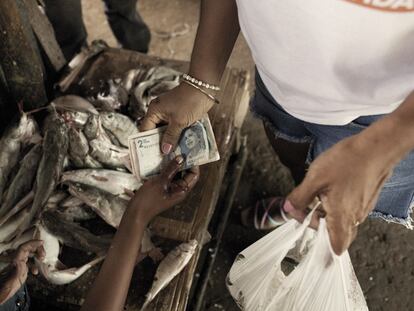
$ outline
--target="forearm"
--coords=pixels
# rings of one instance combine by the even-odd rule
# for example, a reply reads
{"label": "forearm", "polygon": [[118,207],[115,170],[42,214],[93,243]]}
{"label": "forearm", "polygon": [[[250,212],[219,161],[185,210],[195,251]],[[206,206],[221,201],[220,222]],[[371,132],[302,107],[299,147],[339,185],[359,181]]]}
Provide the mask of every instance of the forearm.
{"label": "forearm", "polygon": [[412,92],[400,106],[395,111],[371,125],[366,130],[361,133],[364,138],[364,143],[369,144],[368,149],[381,154],[386,158],[386,160],[394,164],[398,163],[404,156],[414,148],[414,92]]}
{"label": "forearm", "polygon": [[81,311],[108,311],[123,310],[131,279],[132,274],[136,263],[136,259],[139,251],[144,230],[146,226],[146,221],[138,213],[138,209],[129,207],[125,213],[118,230],[112,242],[106,258],[94,283],[86,298],[85,302],[82,307]]}
{"label": "forearm", "polygon": [[197,78],[211,83],[218,84],[220,80],[235,43],[240,30],[237,13],[237,8],[235,0],[201,0],[200,20],[191,59],[190,74]]}

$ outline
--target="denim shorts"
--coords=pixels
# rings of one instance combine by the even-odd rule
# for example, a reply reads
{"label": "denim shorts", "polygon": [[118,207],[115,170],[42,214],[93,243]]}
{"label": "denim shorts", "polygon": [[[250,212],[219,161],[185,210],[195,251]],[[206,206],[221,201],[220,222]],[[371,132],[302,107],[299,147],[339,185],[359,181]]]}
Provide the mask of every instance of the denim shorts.
{"label": "denim shorts", "polygon": [[[276,138],[281,138],[288,141],[296,143],[309,143],[310,147],[308,153],[307,162],[309,163],[321,153],[339,141],[349,136],[357,134],[384,115],[361,116],[347,125],[341,126],[322,125],[306,122],[296,118],[285,111],[275,100],[266,88],[259,75],[256,72],[256,90],[250,104],[251,110],[255,115],[263,120],[273,131]],[[414,201],[414,151],[413,151],[395,167],[393,174],[388,180],[383,188],[375,208],[370,214],[371,217],[379,217],[389,222],[393,222],[405,225],[408,229],[413,229],[411,214]]]}

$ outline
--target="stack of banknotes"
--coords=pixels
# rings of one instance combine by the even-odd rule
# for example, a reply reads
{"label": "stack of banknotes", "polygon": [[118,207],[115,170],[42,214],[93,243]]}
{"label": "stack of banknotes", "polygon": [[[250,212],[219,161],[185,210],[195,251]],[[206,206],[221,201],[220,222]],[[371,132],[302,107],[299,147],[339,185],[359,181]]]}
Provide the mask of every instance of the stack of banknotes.
{"label": "stack of banknotes", "polygon": [[159,174],[164,166],[173,158],[181,154],[185,161],[183,170],[187,169],[193,166],[201,165],[219,160],[220,157],[214,135],[209,118],[206,116],[184,130],[174,151],[167,156],[162,153],[160,147],[163,134],[168,126],[159,127],[153,130],[139,133],[129,137],[129,148],[132,168],[134,175],[141,179],[145,179]]}

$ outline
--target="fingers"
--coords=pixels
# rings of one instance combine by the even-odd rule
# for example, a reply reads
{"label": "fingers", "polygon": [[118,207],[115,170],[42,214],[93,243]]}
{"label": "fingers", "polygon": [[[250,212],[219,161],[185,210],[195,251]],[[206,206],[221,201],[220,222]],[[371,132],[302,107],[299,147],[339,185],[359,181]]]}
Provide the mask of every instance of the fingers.
{"label": "fingers", "polygon": [[187,191],[191,191],[194,187],[199,179],[200,173],[200,171],[199,166],[194,166],[188,170],[183,178],[187,186]]}
{"label": "fingers", "polygon": [[171,189],[170,193],[172,194],[184,191],[184,192],[188,192],[192,190],[196,184],[199,178],[199,167],[195,166],[186,171],[184,177],[178,180],[175,180],[171,186],[172,191]]}
{"label": "fingers", "polygon": [[41,240],[31,240],[21,245],[18,249],[15,260],[20,261],[27,262],[28,257],[37,256],[35,257],[42,261],[46,254],[44,249],[43,246],[43,241]]}
{"label": "fingers", "polygon": [[155,98],[150,104],[147,113],[141,122],[140,128],[140,131],[147,131],[153,129],[155,129],[157,125],[163,121],[159,114],[158,110],[153,106],[156,105],[160,102],[159,98]]}
{"label": "fingers", "polygon": [[200,167],[196,166],[188,170],[183,178],[175,181],[171,184],[170,189],[170,195],[173,200],[178,201],[184,199],[187,194],[193,189],[199,179],[199,168]]}
{"label": "fingers", "polygon": [[165,182],[165,186],[167,189],[169,185],[176,174],[178,173],[182,166],[184,162],[184,160],[182,156],[177,156],[174,160],[170,161],[170,162],[164,170],[161,175],[162,180]]}
{"label": "fingers", "polygon": [[353,240],[356,236],[357,228],[355,224],[346,217],[342,217],[336,213],[328,213],[326,218],[327,226],[328,231],[332,248],[335,254],[339,255],[348,249]]}
{"label": "fingers", "polygon": [[39,270],[35,263],[29,263],[28,265],[31,273],[34,275],[38,275],[39,274]]}
{"label": "fingers", "polygon": [[312,203],[321,190],[319,186],[315,180],[315,178],[311,178],[307,175],[301,184],[294,189],[288,196],[283,207],[285,212],[289,213],[292,217],[302,222],[307,215],[306,210]]}
{"label": "fingers", "polygon": [[170,123],[167,128],[162,138],[161,149],[164,154],[169,154],[174,148],[176,146],[182,132],[182,130],[186,127],[175,123]]}

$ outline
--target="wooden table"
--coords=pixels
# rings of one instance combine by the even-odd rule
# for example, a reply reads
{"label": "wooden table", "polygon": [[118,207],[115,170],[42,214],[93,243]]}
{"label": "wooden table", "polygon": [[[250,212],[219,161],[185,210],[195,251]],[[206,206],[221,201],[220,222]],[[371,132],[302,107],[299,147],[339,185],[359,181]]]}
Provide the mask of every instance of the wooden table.
{"label": "wooden table", "polygon": [[[180,242],[196,238],[200,243],[205,237],[208,226],[216,205],[228,161],[233,152],[236,138],[244,120],[247,111],[249,98],[248,89],[248,72],[229,68],[225,71],[221,84],[222,91],[219,96],[221,103],[215,106],[209,113],[221,157],[220,161],[206,165],[202,167],[200,181],[191,195],[184,203],[168,211],[155,219],[151,225],[152,230],[156,236],[155,240],[159,243],[165,253]],[[86,96],[95,94],[109,78],[122,77],[125,72],[132,68],[165,65],[186,73],[188,69],[188,62],[161,59],[126,50],[114,49],[107,49],[98,56],[84,73],[84,77],[69,91]],[[147,310],[185,310],[187,305],[190,291],[201,250],[199,248],[192,260],[180,275],[174,279],[168,287],[162,291]],[[42,281],[31,281],[32,288],[32,295],[37,298],[55,299],[61,303],[77,305],[81,304],[88,288],[96,275],[98,268],[94,268],[75,282],[66,286],[52,286]],[[156,267],[150,260],[144,260],[136,269],[130,289],[127,302],[127,310],[139,310],[146,292],[150,287]]]}

